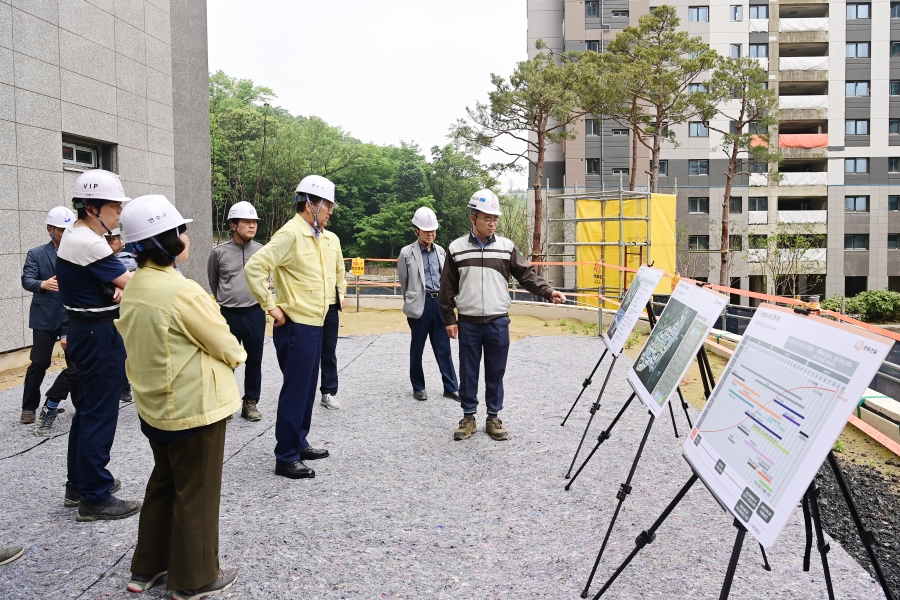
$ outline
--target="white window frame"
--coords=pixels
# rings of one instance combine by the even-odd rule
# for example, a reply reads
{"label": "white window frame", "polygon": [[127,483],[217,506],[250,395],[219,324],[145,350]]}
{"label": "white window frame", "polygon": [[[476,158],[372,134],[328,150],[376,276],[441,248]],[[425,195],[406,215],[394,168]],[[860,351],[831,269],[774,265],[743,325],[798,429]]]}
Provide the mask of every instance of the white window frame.
{"label": "white window frame", "polygon": [[601,122],[597,119],[586,119],[585,128],[586,136],[597,136],[602,135]]}
{"label": "white window frame", "polygon": [[[689,176],[708,176],[709,172],[709,163],[708,159],[689,159]],[[697,168],[696,169],[697,173],[691,173],[690,166],[691,168],[691,163],[695,163]],[[705,170],[705,173],[701,173],[700,170]],[[704,168],[700,169],[702,165]]]}
{"label": "white window frame", "polygon": [[[72,148],[73,158],[69,159],[62,158],[63,164],[69,166],[87,170],[90,169],[98,168],[99,164],[99,152],[98,148],[62,141],[62,147]],[[89,165],[76,160],[78,151],[89,152],[92,156],[92,164]]]}
{"label": "white window frame", "polygon": [[[846,58],[871,58],[871,42],[847,42],[847,51]],[[866,54],[863,56],[860,55],[859,50],[863,45],[866,50]],[[854,48],[854,53],[851,55],[849,52],[850,48]]]}
{"label": "white window frame", "polygon": [[689,124],[689,137],[705,138],[709,138],[709,128],[707,123],[700,121],[690,121]]}
{"label": "white window frame", "polygon": [[[768,43],[750,43],[749,46],[749,57],[754,58],[768,58],[768,51],[769,47]],[[763,52],[760,55],[760,50]]]}
{"label": "white window frame", "polygon": [[595,18],[600,17],[599,10],[600,5],[599,1],[585,1],[585,18]]}
{"label": "white window frame", "polygon": [[[599,175],[601,168],[600,158],[587,158],[586,161],[586,175]],[[596,165],[596,170],[592,171],[591,167],[592,163]]]}
{"label": "white window frame", "polygon": [[611,129],[611,135],[614,136],[625,136],[625,137],[629,136],[629,131],[630,130],[621,128]]}
{"label": "white window frame", "polygon": [[[846,20],[871,19],[871,3],[847,3],[846,8]],[[860,17],[859,15],[860,9],[864,9],[865,16]]]}
{"label": "white window frame", "polygon": [[729,13],[731,22],[743,22],[743,5],[731,5]]}
{"label": "white window frame", "polygon": [[611,14],[612,18],[629,18],[630,14],[630,10],[613,10]]}
{"label": "white window frame", "polygon": [[[855,81],[845,81],[845,91],[846,97],[869,97],[871,93],[871,85],[869,80],[859,80]],[[865,85],[865,93],[860,95],[859,91],[860,85]],[[853,93],[848,93],[849,90],[849,86],[853,86]]]}
{"label": "white window frame", "polygon": [[[750,19],[760,19],[760,20],[769,18],[769,5],[755,5],[751,4],[749,7]],[[760,12],[764,14],[764,16],[760,16]]]}
{"label": "white window frame", "polygon": [[689,6],[689,22],[709,22],[709,6]]}
{"label": "white window frame", "polygon": [[729,44],[729,56],[732,58],[742,58],[742,44],[738,43],[739,44]]}

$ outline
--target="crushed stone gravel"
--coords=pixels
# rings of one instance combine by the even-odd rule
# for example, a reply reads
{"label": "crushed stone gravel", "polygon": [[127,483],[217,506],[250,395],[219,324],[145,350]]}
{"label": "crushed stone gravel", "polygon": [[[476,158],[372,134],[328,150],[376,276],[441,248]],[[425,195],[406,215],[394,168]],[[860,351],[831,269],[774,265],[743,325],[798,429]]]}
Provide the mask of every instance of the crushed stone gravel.
{"label": "crushed stone gravel", "polygon": [[[274,476],[274,411],[281,380],[270,339],[265,350],[261,422],[230,421],[226,441],[220,528],[220,563],[239,568],[238,582],[221,598],[444,598],[515,599],[579,598],[648,418],[636,401],[568,493],[563,477],[585,425],[598,382],[587,393],[564,428],[559,425],[602,349],[600,340],[582,337],[532,337],[512,344],[506,378],[506,403],[501,417],[512,435],[508,442],[494,442],[484,432],[484,410],[478,416],[478,433],[468,440],[454,443],[451,436],[461,415],[458,403],[442,397],[439,372],[430,356],[425,357],[428,401],[415,402],[408,380],[408,334],[340,338],[338,347],[341,411],[315,407],[310,442],[331,452],[331,458],[310,463],[318,474],[314,480],[293,481]],[[0,569],[0,597],[7,599],[60,598],[135,598],[125,590],[139,519],[76,524],[73,510],[62,508],[70,402],[58,421],[56,436],[43,442],[31,435],[32,428],[18,424],[21,386],[0,394],[0,545],[25,545],[24,557]],[[612,599],[717,597],[734,539],[732,520],[698,483],[605,597]],[[592,589],[594,593],[631,549],[639,531],[649,526],[690,475],[667,416],[655,425]],[[821,565],[814,560],[810,573],[801,572],[804,533],[799,509],[768,556],[774,571],[763,571],[757,545],[747,536],[731,597],[782,599],[825,597]],[[122,482],[121,498],[142,499],[153,458],[139,428],[134,405],[123,405],[109,468]],[[872,577],[832,539],[829,557],[837,598],[871,600],[882,596]],[[629,359],[619,360],[585,446],[589,449],[630,392],[625,377]],[[141,595],[149,600],[169,597],[161,586]],[[684,415],[676,412],[682,436],[688,433]]]}

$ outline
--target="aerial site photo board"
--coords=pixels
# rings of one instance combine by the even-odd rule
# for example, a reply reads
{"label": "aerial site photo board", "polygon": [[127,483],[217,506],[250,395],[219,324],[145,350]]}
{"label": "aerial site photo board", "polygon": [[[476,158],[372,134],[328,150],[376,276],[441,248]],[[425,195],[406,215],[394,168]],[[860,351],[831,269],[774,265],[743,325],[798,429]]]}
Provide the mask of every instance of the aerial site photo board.
{"label": "aerial site photo board", "polygon": [[815,316],[806,316],[775,305],[759,306],[683,448],[685,457],[716,498],[768,549],[774,543],[821,466],[860,399],[893,345],[892,341],[865,330]]}
{"label": "aerial site photo board", "polygon": [[614,356],[618,356],[641,316],[664,273],[660,270],[642,264],[635,276],[607,331],[603,335],[603,340]]}
{"label": "aerial site photo board", "polygon": [[682,281],[678,283],[657,323],[628,374],[628,380],[637,395],[655,417],[659,416],[685,375],[691,361],[695,357],[713,325],[725,309],[728,298],[723,294]]}

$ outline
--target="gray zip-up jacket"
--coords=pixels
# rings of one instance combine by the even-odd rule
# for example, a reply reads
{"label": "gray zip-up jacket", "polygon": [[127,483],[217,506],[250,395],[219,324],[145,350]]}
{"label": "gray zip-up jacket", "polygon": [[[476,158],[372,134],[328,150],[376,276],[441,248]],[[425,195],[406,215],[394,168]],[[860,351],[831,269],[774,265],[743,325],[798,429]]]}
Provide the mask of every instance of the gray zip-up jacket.
{"label": "gray zip-up jacket", "polygon": [[[546,281],[536,273],[532,264],[524,258],[511,240],[495,235],[490,238],[483,249],[471,232],[450,243],[442,275],[439,303],[447,326],[454,325],[459,321],[474,322],[487,322],[507,316],[510,304],[509,283],[510,276],[514,277],[528,291],[549,300],[553,290]],[[458,320],[454,308],[459,313]]]}
{"label": "gray zip-up jacket", "polygon": [[220,306],[227,308],[247,308],[259,304],[249,290],[244,275],[244,267],[251,256],[263,246],[252,240],[246,245],[237,244],[232,237],[229,241],[214,248],[210,254],[207,267],[208,277],[211,292]]}

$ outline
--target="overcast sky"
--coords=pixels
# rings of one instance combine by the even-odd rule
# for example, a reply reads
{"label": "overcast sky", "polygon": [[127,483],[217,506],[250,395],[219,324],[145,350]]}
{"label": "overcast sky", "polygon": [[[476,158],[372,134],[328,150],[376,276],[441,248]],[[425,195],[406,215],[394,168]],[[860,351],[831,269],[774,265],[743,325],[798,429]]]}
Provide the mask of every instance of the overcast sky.
{"label": "overcast sky", "polygon": [[[316,0],[217,0],[208,3],[209,70],[222,70],[232,77],[247,78],[276,91],[276,103],[294,114],[318,116],[363,141],[381,144],[417,143],[428,157],[432,145],[444,145],[449,125],[465,114],[465,107],[486,99],[492,72],[508,77],[518,61],[526,59],[526,0],[344,0],[340,2]],[[525,175],[504,175],[502,185],[505,190],[513,179],[517,187],[525,187]],[[498,159],[483,153],[484,162]]]}

